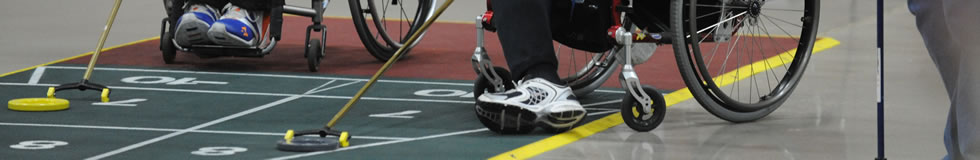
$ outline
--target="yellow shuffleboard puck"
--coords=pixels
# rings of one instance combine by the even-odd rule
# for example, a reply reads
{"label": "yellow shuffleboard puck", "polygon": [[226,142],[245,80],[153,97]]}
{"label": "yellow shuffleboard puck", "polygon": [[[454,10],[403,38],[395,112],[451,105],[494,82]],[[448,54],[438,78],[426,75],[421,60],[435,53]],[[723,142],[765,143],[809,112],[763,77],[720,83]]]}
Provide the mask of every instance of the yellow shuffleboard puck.
{"label": "yellow shuffleboard puck", "polygon": [[19,111],[28,111],[32,112],[41,111],[55,111],[64,110],[69,108],[69,101],[64,99],[56,98],[22,98],[18,99],[15,99],[8,101],[8,109]]}

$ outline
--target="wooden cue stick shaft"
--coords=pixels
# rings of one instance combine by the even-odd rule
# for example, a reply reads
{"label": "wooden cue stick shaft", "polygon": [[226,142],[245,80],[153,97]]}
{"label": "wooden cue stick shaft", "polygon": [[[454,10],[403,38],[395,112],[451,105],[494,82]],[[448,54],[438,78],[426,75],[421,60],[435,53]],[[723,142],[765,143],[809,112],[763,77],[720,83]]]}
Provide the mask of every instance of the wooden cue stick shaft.
{"label": "wooden cue stick shaft", "polygon": [[327,128],[332,128],[346,113],[362,96],[380,77],[384,73],[394,64],[407,49],[417,42],[417,40],[421,35],[443,12],[448,6],[452,4],[454,0],[448,0],[441,6],[436,10],[435,15],[430,19],[425,22],[418,31],[413,34],[408,40],[406,44],[399,48],[395,53],[369,80],[355,95],[325,126]]}

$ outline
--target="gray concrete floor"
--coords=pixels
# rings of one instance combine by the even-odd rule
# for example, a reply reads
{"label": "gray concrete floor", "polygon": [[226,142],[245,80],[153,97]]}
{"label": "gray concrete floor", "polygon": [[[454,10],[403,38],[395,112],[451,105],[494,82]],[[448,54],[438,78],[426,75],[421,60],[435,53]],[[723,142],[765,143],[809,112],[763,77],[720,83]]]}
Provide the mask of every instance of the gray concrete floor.
{"label": "gray concrete floor", "polygon": [[[650,133],[637,133],[623,124],[558,149],[539,155],[533,159],[794,159],[844,159],[867,160],[876,158],[876,42],[875,1],[861,0],[823,0],[822,5],[822,17],[819,35],[836,38],[842,44],[813,56],[802,82],[789,100],[779,109],[764,119],[757,122],[741,124],[728,123],[711,115],[692,99],[669,108],[666,119],[660,127]],[[937,71],[926,51],[914,23],[914,17],[908,12],[905,0],[885,0],[886,104],[886,157],[890,159],[940,159],[945,153],[942,141],[943,128],[949,104]]]}
{"label": "gray concrete floor", "polygon": [[[820,35],[835,38],[843,44],[814,56],[802,82],[788,102],[767,118],[754,123],[732,124],[711,116],[694,101],[683,102],[668,109],[667,118],[661,127],[649,133],[638,133],[622,125],[613,128],[558,149],[539,155],[537,159],[862,159],[872,159],[876,156],[875,121],[876,52],[875,47],[875,2],[867,0],[823,0]],[[913,18],[907,11],[904,0],[886,0],[886,111],[887,153],[889,159],[938,159],[943,155],[942,134],[948,103],[936,70],[928,56],[915,27]],[[113,1],[107,0],[91,1],[0,1],[0,37],[0,74],[11,71],[87,52],[94,49]],[[160,20],[164,15],[161,1],[125,1],[110,35],[106,46],[112,46],[158,35]],[[482,12],[485,6],[482,0],[460,0],[450,8],[441,20],[452,21],[471,21],[472,17]],[[335,1],[328,10],[329,16],[350,16],[345,1]],[[308,1],[288,0],[290,4],[307,5]]]}

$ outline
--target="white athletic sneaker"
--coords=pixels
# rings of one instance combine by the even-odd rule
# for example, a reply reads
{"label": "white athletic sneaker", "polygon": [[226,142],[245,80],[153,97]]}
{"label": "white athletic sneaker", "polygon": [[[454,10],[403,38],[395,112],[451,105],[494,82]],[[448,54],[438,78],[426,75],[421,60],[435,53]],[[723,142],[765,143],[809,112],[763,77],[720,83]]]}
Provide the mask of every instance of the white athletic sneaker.
{"label": "white athletic sneaker", "polygon": [[209,44],[211,41],[207,35],[207,31],[211,28],[212,24],[218,19],[217,11],[209,6],[201,4],[192,4],[185,7],[185,12],[177,21],[177,26],[174,32],[175,36],[175,39],[179,45],[186,47],[195,44]]}
{"label": "white athletic sneaker", "polygon": [[231,4],[229,2],[222,10],[223,15],[215,22],[208,32],[208,36],[217,44],[221,45],[236,46],[251,46],[255,45],[258,38],[256,38],[257,34],[257,30],[255,27],[255,22],[254,15],[249,13],[247,10]]}
{"label": "white athletic sneaker", "polygon": [[[478,99],[477,106],[478,111],[482,111],[494,114],[477,114],[489,119],[499,119],[498,123],[503,127],[507,125],[514,125],[513,120],[519,120],[516,124],[536,124],[547,129],[556,130],[565,130],[569,129],[579,122],[584,116],[586,112],[573,94],[572,89],[566,86],[561,86],[540,78],[535,78],[520,82],[514,89],[499,93],[486,93],[481,95]],[[511,113],[499,113],[502,111],[511,111]],[[500,122],[509,120],[512,122]],[[512,112],[520,110],[515,114]]]}

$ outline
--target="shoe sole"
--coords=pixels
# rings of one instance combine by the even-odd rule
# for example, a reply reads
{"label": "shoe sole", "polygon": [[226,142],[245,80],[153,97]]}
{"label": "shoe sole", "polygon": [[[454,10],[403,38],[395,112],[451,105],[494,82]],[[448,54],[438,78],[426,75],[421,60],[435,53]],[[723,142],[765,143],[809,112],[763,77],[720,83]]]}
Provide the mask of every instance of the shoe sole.
{"label": "shoe sole", "polygon": [[[207,32],[207,34],[215,44],[223,45],[228,46],[239,46],[248,47],[253,46],[256,37],[249,41],[247,41],[227,31],[224,23],[221,23],[220,20],[214,23],[211,28]],[[256,33],[247,33],[254,35]],[[250,27],[253,28],[255,27]]]}
{"label": "shoe sole", "polygon": [[[537,126],[551,128],[567,128],[574,127],[574,124],[578,123],[584,116],[586,112],[580,110],[551,113],[546,116],[541,117],[541,120],[538,119],[538,114],[532,111],[516,106],[502,104],[481,102],[477,102],[479,109],[488,114],[479,114],[500,124],[502,128],[508,126],[508,124],[500,123],[500,119],[506,122],[514,122],[514,120],[520,120],[515,124],[509,124],[509,126],[517,126],[529,124],[536,124]],[[501,115],[501,117],[497,117],[496,115]],[[534,115],[532,116],[523,116],[525,115]],[[499,112],[493,112],[495,111],[501,111]]]}
{"label": "shoe sole", "polygon": [[519,107],[499,104],[493,103],[477,102],[477,109],[482,113],[478,115],[491,120],[495,122],[500,125],[501,130],[525,127],[529,125],[535,125],[535,120],[537,119],[537,115],[533,112]]}
{"label": "shoe sole", "polygon": [[548,116],[542,118],[542,120],[537,123],[539,126],[553,132],[561,132],[572,129],[579,122],[583,119],[586,113],[585,111],[564,111],[566,112],[552,113],[548,114]]}
{"label": "shoe sole", "polygon": [[184,17],[182,22],[178,26],[174,37],[178,44],[184,47],[195,44],[205,44],[210,42],[207,35],[207,31],[211,28],[208,24],[202,21],[194,19],[189,19],[186,16],[193,16],[188,14]]}

